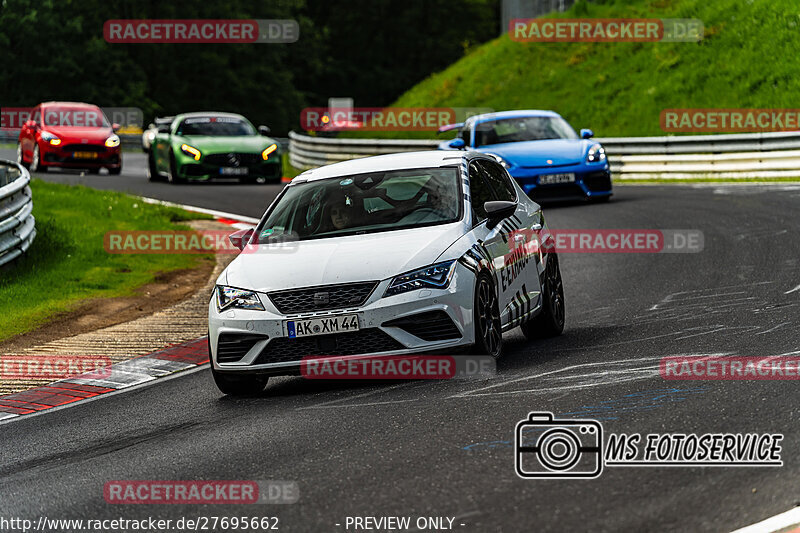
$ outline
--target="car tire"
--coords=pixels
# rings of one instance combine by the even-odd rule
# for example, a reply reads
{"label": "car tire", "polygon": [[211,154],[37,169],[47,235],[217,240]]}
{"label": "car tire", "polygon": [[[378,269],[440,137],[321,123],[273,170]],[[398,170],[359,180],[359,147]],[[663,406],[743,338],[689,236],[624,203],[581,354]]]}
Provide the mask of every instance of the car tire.
{"label": "car tire", "polygon": [[23,157],[21,143],[18,143],[17,148],[17,163],[27,169],[31,166],[26,162],[25,162]]}
{"label": "car tire", "polygon": [[47,172],[48,168],[40,164],[40,150],[38,144],[35,144],[32,156],[32,159],[29,168],[31,172],[38,172],[43,173]]}
{"label": "car tire", "polygon": [[162,180],[162,175],[158,172],[156,164],[154,155],[151,150],[148,155],[147,176],[149,181],[158,181]]}
{"label": "car tire", "polygon": [[[214,381],[219,390],[224,394],[234,396],[239,396],[254,395],[262,392],[268,382],[268,376],[230,375],[226,375],[214,369],[213,362],[211,362],[211,370]],[[211,355],[210,338],[208,340],[209,359],[211,359]]]}
{"label": "car tire", "polygon": [[502,333],[498,297],[490,276],[486,272],[481,272],[476,279],[473,312],[473,318],[475,337],[475,342],[470,352],[477,355],[488,355],[494,358],[499,358],[502,353]]}
{"label": "car tire", "polygon": [[179,184],[184,183],[184,180],[178,176],[177,170],[177,166],[174,155],[173,153],[170,153],[170,170],[168,176],[168,182],[172,184]]}
{"label": "car tire", "polygon": [[521,329],[525,337],[530,340],[558,336],[563,332],[565,320],[565,312],[563,286],[557,254],[551,251],[548,255],[542,286],[542,310],[537,316],[523,323]]}
{"label": "car tire", "polygon": [[121,173],[122,167],[120,166],[121,167],[111,168],[108,169],[109,175],[120,175]]}
{"label": "car tire", "polygon": [[233,396],[244,396],[255,395],[263,391],[268,381],[268,377],[240,375],[234,376],[226,375],[214,369],[212,364],[212,373],[216,386],[223,394]]}

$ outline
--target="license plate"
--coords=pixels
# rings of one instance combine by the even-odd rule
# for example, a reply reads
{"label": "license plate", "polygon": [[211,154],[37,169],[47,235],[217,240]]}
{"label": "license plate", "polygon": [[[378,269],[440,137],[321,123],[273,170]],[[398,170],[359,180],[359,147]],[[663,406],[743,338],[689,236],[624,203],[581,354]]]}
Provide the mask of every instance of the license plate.
{"label": "license plate", "polygon": [[98,157],[98,154],[95,152],[73,152],[73,158],[78,159],[94,159]]}
{"label": "license plate", "polygon": [[560,173],[556,174],[544,175],[539,177],[539,184],[543,185],[565,183],[570,183],[575,182],[575,173]]}
{"label": "license plate", "polygon": [[221,175],[248,175],[250,170],[246,167],[220,167],[219,171]]}
{"label": "license plate", "polygon": [[310,319],[286,321],[286,337],[293,338],[347,332],[359,331],[358,315],[352,314],[350,315],[344,315]]}

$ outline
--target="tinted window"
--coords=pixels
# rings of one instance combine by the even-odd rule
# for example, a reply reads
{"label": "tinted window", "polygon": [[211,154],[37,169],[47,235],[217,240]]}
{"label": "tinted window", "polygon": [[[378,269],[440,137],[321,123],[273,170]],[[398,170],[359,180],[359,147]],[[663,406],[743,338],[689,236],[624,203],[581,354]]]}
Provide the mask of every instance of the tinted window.
{"label": "tinted window", "polygon": [[516,201],[517,195],[513,185],[510,180],[510,178],[505,171],[499,164],[486,160],[477,161],[484,170],[486,177],[496,195],[499,200],[510,201]]}
{"label": "tinted window", "polygon": [[560,117],[520,117],[514,118],[485,121],[476,127],[476,146],[482,146],[502,143],[519,142],[552,139],[577,139],[578,136],[569,124]]}
{"label": "tinted window", "polygon": [[290,186],[261,226],[259,235],[267,239],[285,234],[295,236],[301,240],[388,231],[454,222],[461,217],[461,196],[458,180],[458,171],[454,166],[441,168],[412,169],[361,174],[307,182]]}
{"label": "tinted window", "polygon": [[71,106],[67,105],[59,106],[50,106],[43,108],[42,124],[46,126],[79,127],[109,127],[109,124],[105,116],[99,108],[84,106]]}
{"label": "tinted window", "polygon": [[256,131],[250,123],[238,117],[192,117],[184,119],[176,132],[177,135],[229,136],[251,136],[256,135]]}
{"label": "tinted window", "polygon": [[484,203],[495,199],[490,189],[485,181],[479,168],[474,161],[469,166],[470,193],[473,211],[473,223],[476,224],[488,217],[484,207]]}

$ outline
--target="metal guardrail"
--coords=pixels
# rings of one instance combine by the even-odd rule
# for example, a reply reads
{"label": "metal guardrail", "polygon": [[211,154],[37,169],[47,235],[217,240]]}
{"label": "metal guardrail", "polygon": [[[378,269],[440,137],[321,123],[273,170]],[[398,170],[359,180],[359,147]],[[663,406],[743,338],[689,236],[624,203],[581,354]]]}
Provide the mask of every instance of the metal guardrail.
{"label": "metal guardrail", "polygon": [[0,266],[15,259],[26,251],[36,236],[35,222],[32,212],[33,207],[29,173],[25,168],[13,162],[0,160]]}
{"label": "metal guardrail", "polygon": [[[668,136],[631,138],[596,138],[605,147],[615,179],[692,179],[712,177],[729,179],[752,178],[800,177],[800,131],[718,135]],[[395,152],[435,149],[441,140],[405,140],[321,138],[290,132],[290,163],[297,168],[305,169],[350,159]]]}

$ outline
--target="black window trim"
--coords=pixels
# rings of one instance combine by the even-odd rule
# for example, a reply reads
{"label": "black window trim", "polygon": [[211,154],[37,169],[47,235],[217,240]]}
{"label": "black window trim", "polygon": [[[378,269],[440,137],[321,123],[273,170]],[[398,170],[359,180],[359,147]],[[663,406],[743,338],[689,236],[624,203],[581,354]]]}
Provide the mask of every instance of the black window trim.
{"label": "black window trim", "polygon": [[[517,190],[514,185],[514,181],[505,168],[492,158],[486,157],[477,157],[472,160],[475,161],[482,161],[491,164],[497,165],[501,169],[504,176],[510,182],[511,188],[514,192],[514,200],[512,201],[519,203],[519,195]],[[489,179],[484,181],[488,182],[489,189],[493,192],[495,199],[499,199],[497,192]],[[484,171],[489,172],[484,169]]]}

